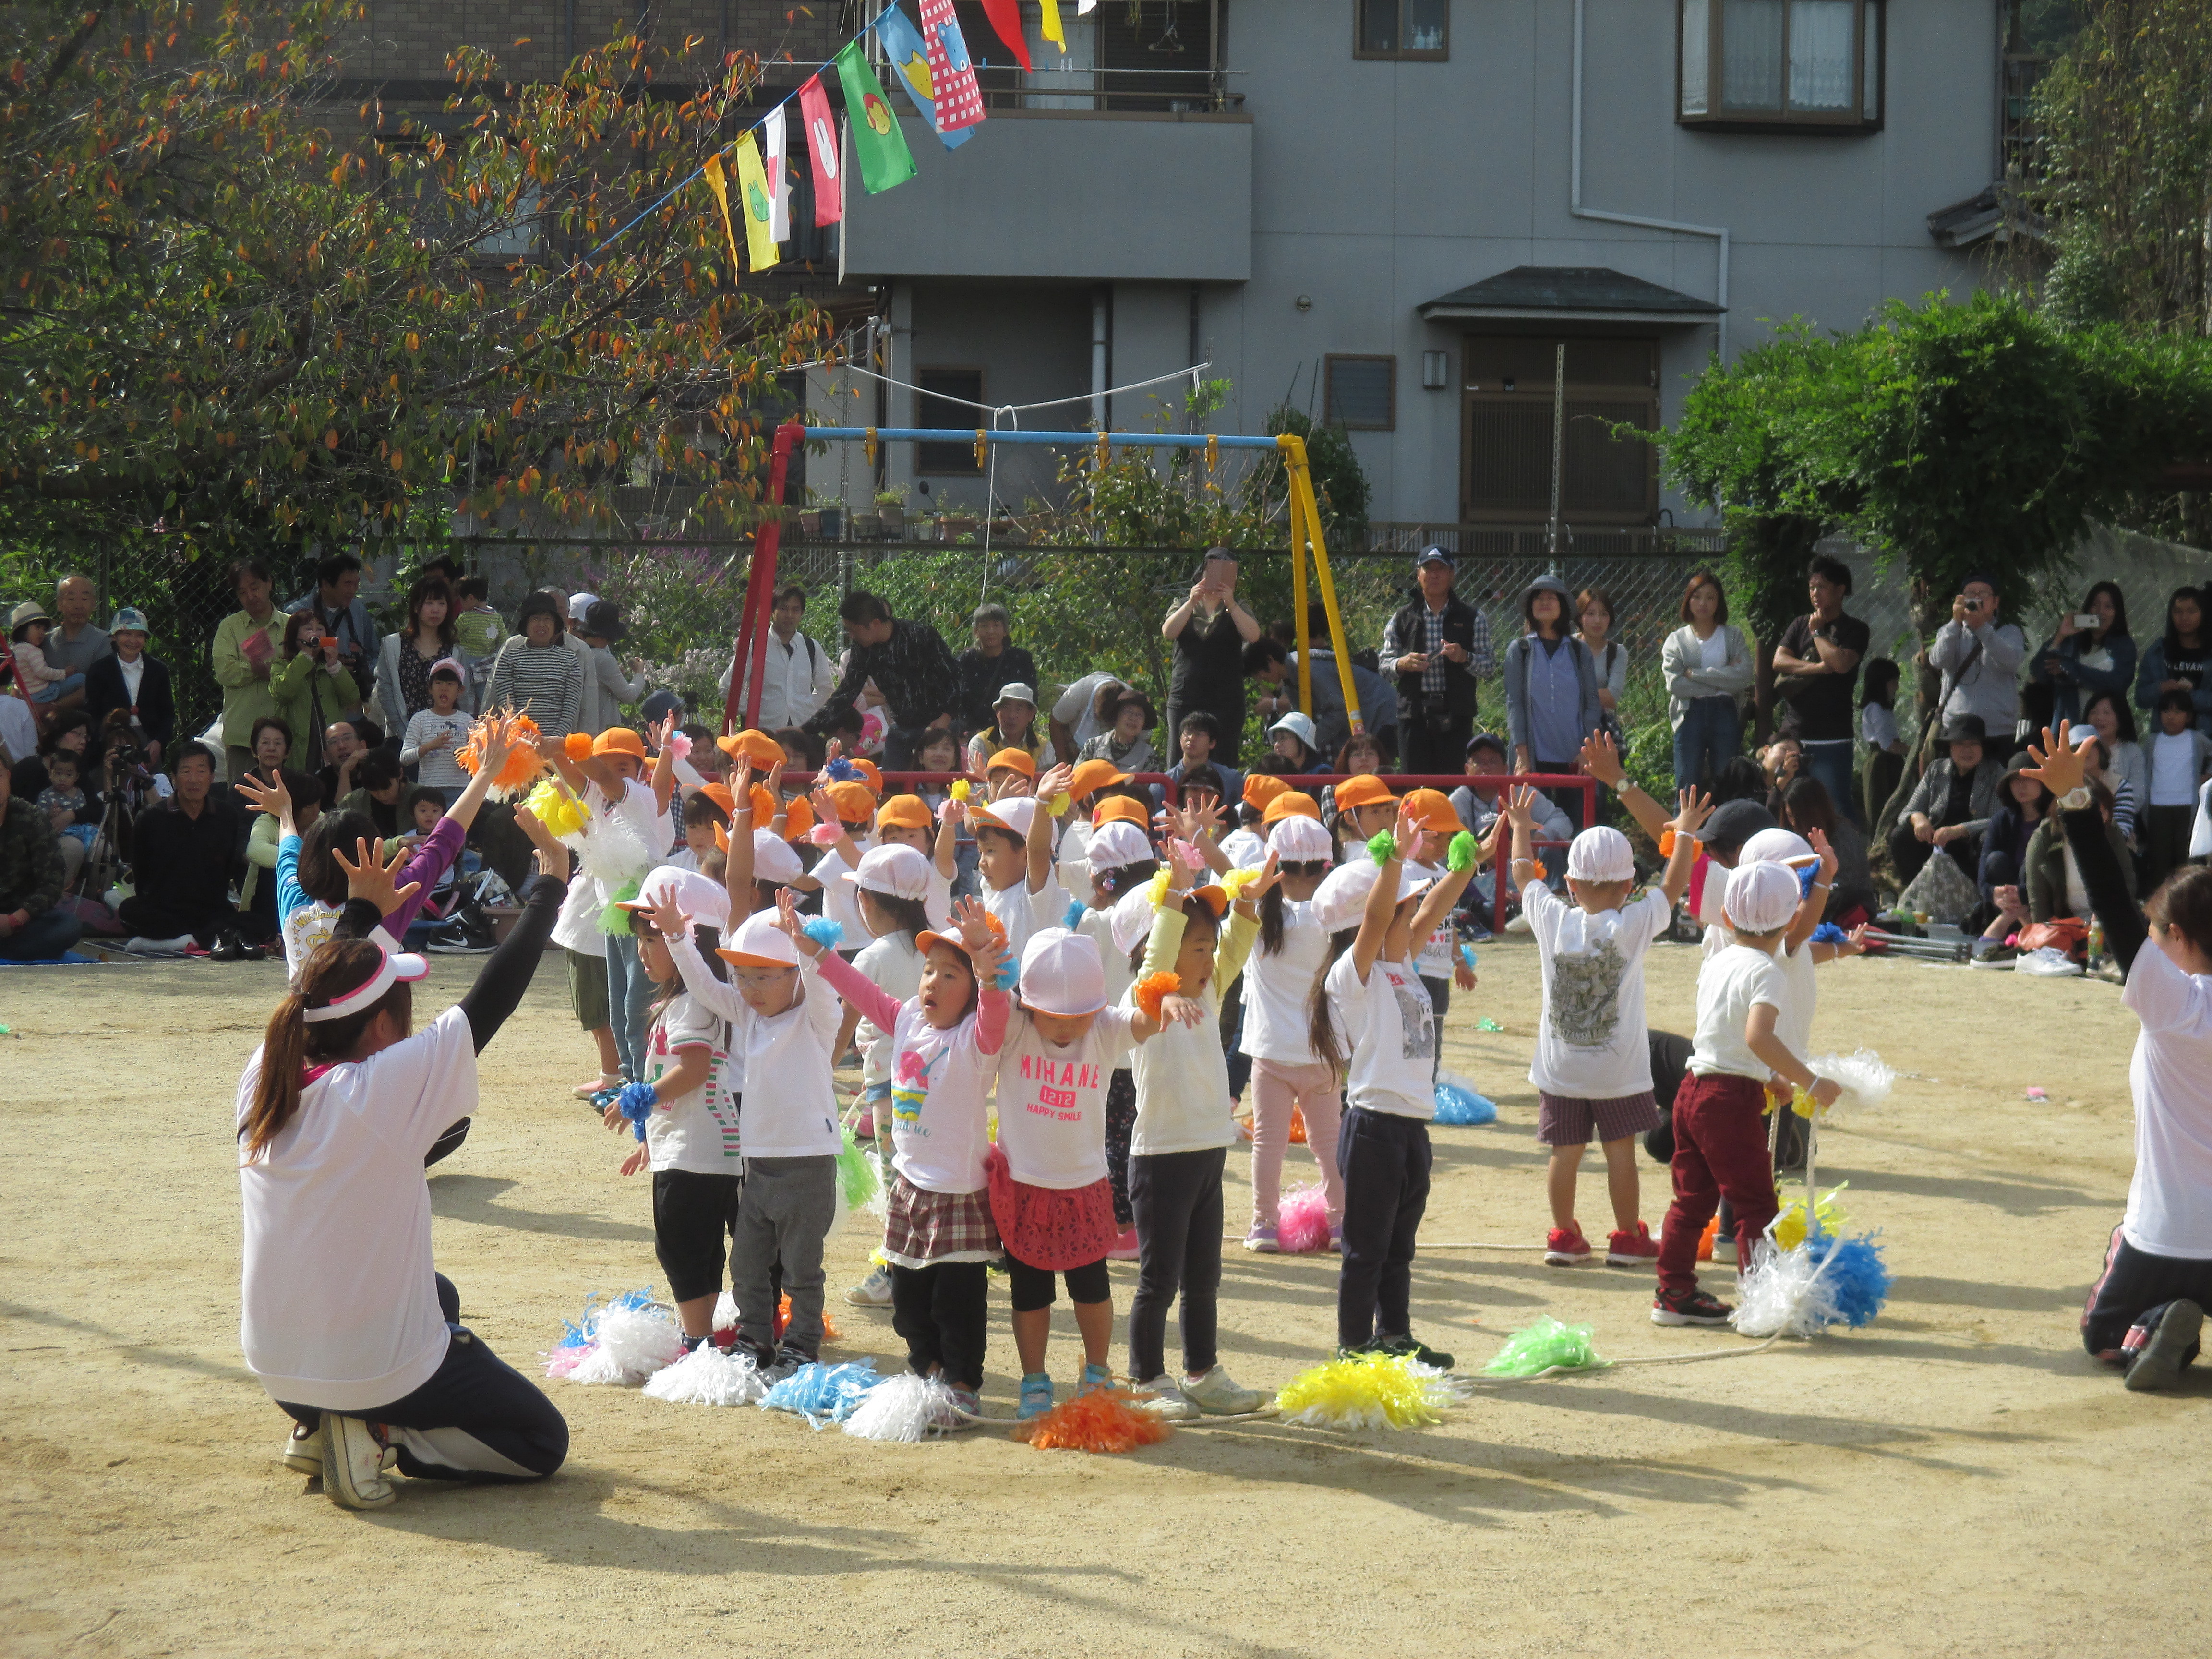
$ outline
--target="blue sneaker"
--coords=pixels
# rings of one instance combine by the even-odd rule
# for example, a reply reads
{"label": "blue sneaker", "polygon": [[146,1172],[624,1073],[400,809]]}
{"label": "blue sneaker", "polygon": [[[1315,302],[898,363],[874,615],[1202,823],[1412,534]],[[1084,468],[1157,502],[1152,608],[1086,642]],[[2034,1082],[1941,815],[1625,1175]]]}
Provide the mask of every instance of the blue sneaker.
{"label": "blue sneaker", "polygon": [[1052,1410],[1054,1401],[1054,1384],[1048,1374],[1024,1374],[1020,1386],[1018,1415],[1019,1420],[1026,1421],[1043,1415]]}
{"label": "blue sneaker", "polygon": [[1111,1386],[1113,1375],[1109,1366],[1085,1362],[1079,1391],[1086,1393]]}

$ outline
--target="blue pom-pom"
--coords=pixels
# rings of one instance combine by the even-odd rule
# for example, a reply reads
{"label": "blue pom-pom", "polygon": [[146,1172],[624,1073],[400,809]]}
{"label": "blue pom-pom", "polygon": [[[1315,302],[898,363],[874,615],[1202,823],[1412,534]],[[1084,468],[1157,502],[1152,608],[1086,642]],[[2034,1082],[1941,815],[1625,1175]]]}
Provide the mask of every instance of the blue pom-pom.
{"label": "blue pom-pom", "polygon": [[639,1082],[623,1085],[616,1101],[623,1115],[632,1125],[636,1140],[642,1142],[645,1139],[644,1125],[658,1102],[657,1090],[652,1083]]}
{"label": "blue pom-pom", "polygon": [[871,1359],[831,1366],[815,1362],[802,1365],[790,1376],[774,1384],[759,1403],[762,1409],[785,1411],[801,1415],[817,1431],[831,1422],[842,1423],[857,1410],[868,1391],[885,1379],[876,1374]]}
{"label": "blue pom-pom", "polygon": [[1010,957],[1003,958],[994,976],[994,989],[1010,992],[1016,988],[1018,976],[1018,963]]}
{"label": "blue pom-pom", "polygon": [[1457,950],[1465,965],[1471,973],[1477,969],[1479,957],[1471,945],[1462,940],[1458,944]]}
{"label": "blue pom-pom", "polygon": [[808,918],[802,923],[801,930],[807,937],[826,951],[835,951],[842,944],[845,932],[841,923],[832,918],[818,915]]}
{"label": "blue pom-pom", "polygon": [[848,781],[860,779],[863,775],[850,760],[839,757],[827,762],[823,769],[825,775],[834,781]]}
{"label": "blue pom-pom", "polygon": [[555,1347],[572,1349],[586,1346],[593,1340],[599,1320],[609,1310],[619,1308],[632,1310],[649,1310],[655,1304],[650,1286],[617,1293],[602,1303],[599,1291],[587,1296],[580,1321],[563,1321],[564,1334]]}
{"label": "blue pom-pom", "polygon": [[1810,936],[1810,943],[1839,944],[1846,942],[1848,937],[1844,930],[1836,924],[1824,921],[1816,927]]}
{"label": "blue pom-pom", "polygon": [[1437,1106],[1435,1121],[1440,1124],[1457,1126],[1481,1126],[1495,1121],[1498,1109],[1492,1102],[1461,1083],[1439,1079],[1436,1093]]}
{"label": "blue pom-pom", "polygon": [[1818,864],[1808,864],[1798,867],[1796,872],[1799,883],[1801,899],[1809,895],[1818,872]]}
{"label": "blue pom-pom", "polygon": [[1072,899],[1063,918],[1062,927],[1072,931],[1078,927],[1084,916],[1087,914],[1088,908],[1080,899]]}
{"label": "blue pom-pom", "polygon": [[1817,1231],[1809,1234],[1803,1247],[1816,1264],[1819,1279],[1842,1322],[1853,1329],[1865,1326],[1881,1313],[1894,1278],[1872,1235],[1838,1236]]}

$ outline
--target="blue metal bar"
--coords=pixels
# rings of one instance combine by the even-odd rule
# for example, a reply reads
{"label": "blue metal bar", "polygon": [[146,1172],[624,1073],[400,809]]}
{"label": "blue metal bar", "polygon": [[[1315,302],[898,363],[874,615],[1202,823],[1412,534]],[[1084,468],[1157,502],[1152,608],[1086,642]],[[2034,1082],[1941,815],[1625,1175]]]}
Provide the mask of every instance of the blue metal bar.
{"label": "blue metal bar", "polygon": [[[1220,448],[1274,451],[1279,447],[1276,438],[1261,436],[1120,433],[1116,432],[994,430],[981,428],[985,442],[1024,445],[1095,446],[1103,435],[1110,447],[1204,450],[1211,441]],[[915,428],[884,427],[872,429],[856,427],[809,427],[803,428],[804,440],[864,440],[872,435],[880,441],[975,442],[979,428]]]}

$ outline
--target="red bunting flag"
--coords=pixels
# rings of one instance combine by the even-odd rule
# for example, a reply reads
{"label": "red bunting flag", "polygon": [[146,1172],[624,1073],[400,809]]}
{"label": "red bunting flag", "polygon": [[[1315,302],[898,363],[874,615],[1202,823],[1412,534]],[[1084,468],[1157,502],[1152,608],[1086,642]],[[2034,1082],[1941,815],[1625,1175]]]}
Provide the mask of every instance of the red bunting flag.
{"label": "red bunting flag", "polygon": [[798,97],[811,161],[814,188],[814,223],[819,227],[838,222],[842,218],[842,181],[840,176],[840,149],[837,129],[818,76],[809,79],[799,90]]}
{"label": "red bunting flag", "polygon": [[962,132],[985,119],[985,113],[969,53],[951,0],[921,0],[921,23],[934,100],[933,117],[941,134]]}
{"label": "red bunting flag", "polygon": [[983,8],[994,30],[1013,54],[1022,69],[1028,71],[1031,67],[1022,22],[1019,0],[982,0]]}

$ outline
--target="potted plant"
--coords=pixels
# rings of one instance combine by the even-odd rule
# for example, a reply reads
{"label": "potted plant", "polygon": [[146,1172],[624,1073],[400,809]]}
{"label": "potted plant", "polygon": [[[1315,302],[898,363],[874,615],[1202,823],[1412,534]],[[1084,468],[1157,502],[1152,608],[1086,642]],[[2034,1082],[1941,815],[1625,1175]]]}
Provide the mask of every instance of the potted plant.
{"label": "potted plant", "polygon": [[810,540],[818,539],[820,536],[822,513],[817,508],[803,511],[798,515],[800,532],[804,538]]}
{"label": "potted plant", "polygon": [[951,540],[961,535],[974,532],[977,521],[972,514],[955,514],[947,513],[939,521],[945,539]]}
{"label": "potted plant", "polygon": [[822,539],[834,542],[842,538],[843,514],[842,505],[825,505],[818,512],[818,531]]}
{"label": "potted plant", "polygon": [[852,520],[854,540],[874,540],[879,538],[881,528],[880,514],[874,512],[860,512],[853,514]]}
{"label": "potted plant", "polygon": [[877,492],[874,499],[878,508],[882,532],[886,539],[897,539],[904,535],[905,493],[902,489],[888,488]]}

